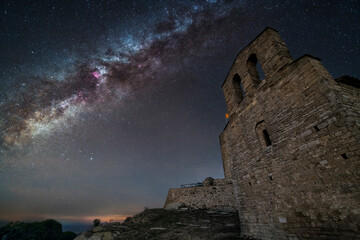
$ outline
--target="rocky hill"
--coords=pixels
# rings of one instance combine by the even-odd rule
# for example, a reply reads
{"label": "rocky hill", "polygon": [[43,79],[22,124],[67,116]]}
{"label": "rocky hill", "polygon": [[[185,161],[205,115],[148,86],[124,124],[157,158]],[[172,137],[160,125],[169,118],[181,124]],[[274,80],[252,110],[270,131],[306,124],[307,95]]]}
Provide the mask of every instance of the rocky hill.
{"label": "rocky hill", "polygon": [[125,239],[127,240],[154,239],[179,240],[187,239],[196,240],[216,240],[234,240],[247,239],[240,237],[238,213],[233,211],[181,208],[176,210],[154,209],[148,209],[138,214],[131,218],[126,219],[124,223],[111,223],[102,225],[91,229],[78,236],[75,240],[96,240],[100,239],[107,240],[120,240]]}
{"label": "rocky hill", "polygon": [[76,233],[68,231],[63,232],[61,223],[57,222],[57,220],[49,219],[44,221],[38,222],[11,222],[1,227],[0,228],[0,239],[3,240],[51,240],[71,240],[76,237]]}

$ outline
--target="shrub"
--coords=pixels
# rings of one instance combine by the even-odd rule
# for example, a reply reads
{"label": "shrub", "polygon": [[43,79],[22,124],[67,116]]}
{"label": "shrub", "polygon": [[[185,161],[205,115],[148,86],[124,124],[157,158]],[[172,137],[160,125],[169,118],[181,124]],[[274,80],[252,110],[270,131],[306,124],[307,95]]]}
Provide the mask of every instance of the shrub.
{"label": "shrub", "polygon": [[76,235],[75,233],[70,231],[65,231],[67,232],[63,232],[63,240],[72,240],[76,238],[77,237],[77,233]]}
{"label": "shrub", "polygon": [[95,227],[100,225],[101,221],[100,219],[94,219],[93,222],[93,226]]}

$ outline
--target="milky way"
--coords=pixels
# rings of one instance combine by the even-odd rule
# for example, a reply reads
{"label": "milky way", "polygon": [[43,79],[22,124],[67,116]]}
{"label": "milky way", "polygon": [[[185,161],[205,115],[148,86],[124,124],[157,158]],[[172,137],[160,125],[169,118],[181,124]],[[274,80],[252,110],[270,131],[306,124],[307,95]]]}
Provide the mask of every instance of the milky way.
{"label": "milky way", "polygon": [[306,53],[319,57],[334,77],[346,74],[359,78],[359,3],[355,1],[321,1],[302,1],[295,4],[290,1],[233,1],[229,0],[177,1],[78,1],[3,1],[0,5],[0,186],[0,220],[54,218],[71,221],[80,221],[98,216],[116,216],[120,218],[137,212],[145,206],[154,207],[162,206],[168,188],[189,182],[202,181],[206,176],[223,177],[218,136],[224,126],[226,109],[220,86],[237,53],[268,25],[277,29],[287,44],[295,59]]}
{"label": "milky way", "polygon": [[1,130],[2,145],[6,147],[29,141],[37,135],[48,134],[60,127],[68,126],[78,116],[78,112],[85,111],[92,111],[94,107],[106,102],[118,100],[136,92],[145,83],[152,84],[161,79],[163,74],[171,68],[176,69],[178,64],[189,55],[199,55],[208,48],[212,47],[214,41],[222,34],[225,41],[227,34],[232,33],[222,31],[221,25],[231,25],[238,17],[229,15],[232,4],[218,4],[215,12],[211,11],[210,4],[202,6],[187,7],[179,13],[174,13],[176,17],[171,14],[166,21],[156,23],[152,32],[135,41],[131,39],[121,42],[114,48],[110,47],[103,53],[93,53],[89,58],[77,63],[74,70],[66,72],[63,81],[49,76],[40,77],[30,76],[35,79],[30,84],[22,83],[19,91],[10,93],[6,100],[1,103],[1,114],[6,117],[2,119]]}

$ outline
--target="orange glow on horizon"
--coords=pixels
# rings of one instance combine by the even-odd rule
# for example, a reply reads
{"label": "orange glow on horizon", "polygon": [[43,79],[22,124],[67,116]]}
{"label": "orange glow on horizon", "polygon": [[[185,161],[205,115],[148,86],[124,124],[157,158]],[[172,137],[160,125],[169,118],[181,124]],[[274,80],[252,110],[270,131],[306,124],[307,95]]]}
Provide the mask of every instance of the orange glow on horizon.
{"label": "orange glow on horizon", "polygon": [[74,222],[91,223],[95,219],[100,219],[102,223],[105,222],[110,222],[111,219],[114,222],[122,222],[128,217],[134,216],[132,215],[125,215],[115,214],[113,215],[105,215],[83,216],[64,216],[62,215],[58,216],[50,215],[52,216],[42,215],[30,215],[14,216],[10,216],[4,217],[0,216],[0,220],[7,221],[14,221],[12,222],[19,221],[27,221],[25,222],[42,221],[48,219],[52,219],[56,220],[60,222],[66,221],[67,222]]}
{"label": "orange glow on horizon", "polygon": [[132,215],[104,215],[102,216],[90,216],[84,217],[84,220],[87,222],[91,222],[95,219],[100,219],[102,223],[103,222],[110,222],[112,220],[114,222],[122,222],[128,217],[134,216]]}

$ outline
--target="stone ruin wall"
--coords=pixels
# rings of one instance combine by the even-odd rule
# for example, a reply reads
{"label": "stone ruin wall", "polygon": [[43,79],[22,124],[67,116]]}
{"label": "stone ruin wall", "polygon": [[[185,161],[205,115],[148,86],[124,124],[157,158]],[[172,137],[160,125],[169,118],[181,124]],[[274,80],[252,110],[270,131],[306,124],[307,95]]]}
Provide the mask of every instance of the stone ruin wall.
{"label": "stone ruin wall", "polygon": [[174,188],[169,190],[166,201],[164,207],[171,203],[182,203],[187,206],[199,208],[216,209],[221,209],[236,210],[235,201],[235,197],[233,191],[233,186],[231,181],[223,179],[214,179],[213,185],[205,185],[197,187]]}
{"label": "stone ruin wall", "polygon": [[[359,239],[360,217],[360,103],[360,92],[358,88],[337,83],[330,75],[318,59],[307,55],[293,61],[285,44],[275,30],[267,28],[238,55],[223,85],[223,89],[230,116],[229,122],[220,136],[225,176],[233,181],[243,235],[249,235],[263,239]],[[265,79],[260,82],[253,66],[254,53],[265,73]],[[237,73],[246,97],[242,95],[238,85],[234,86],[234,78]],[[268,140],[264,135],[264,130],[268,131]]]}

